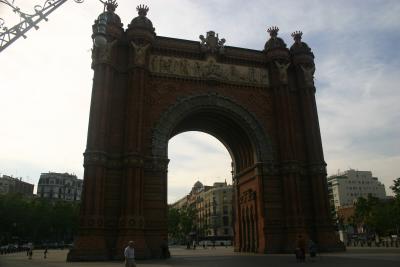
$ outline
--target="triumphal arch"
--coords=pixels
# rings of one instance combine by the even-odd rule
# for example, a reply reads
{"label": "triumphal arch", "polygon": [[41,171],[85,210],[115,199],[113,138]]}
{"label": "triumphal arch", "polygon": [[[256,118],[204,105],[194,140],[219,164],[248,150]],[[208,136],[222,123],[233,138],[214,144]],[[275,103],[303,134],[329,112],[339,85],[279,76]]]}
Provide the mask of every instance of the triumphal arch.
{"label": "triumphal arch", "polygon": [[167,190],[168,142],[171,137],[186,131],[202,131],[215,137],[223,143],[230,153],[233,162],[234,206],[234,247],[235,251],[266,253],[292,252],[299,238],[314,240],[322,251],[337,250],[341,248],[333,228],[327,196],[326,174],[315,98],[314,73],[314,56],[307,44],[301,41],[302,32],[293,32],[294,41],[289,50],[278,34],[278,27],[268,28],[270,36],[262,51],[227,46],[225,41],[212,31],[200,36],[200,41],[193,41],[157,36],[151,21],[147,16],[148,7],[138,6],[138,14],[124,31],[119,17],[115,13],[116,1],[108,1],[106,11],[100,15],[93,26],[93,38],[103,37],[104,41],[95,41],[92,57],[94,74],[86,151],[84,155],[84,190],[81,208],[79,233],[68,256],[69,261],[122,259],[122,251],[130,239],[136,241],[136,258],[152,258],[160,256],[162,244],[167,237]]}

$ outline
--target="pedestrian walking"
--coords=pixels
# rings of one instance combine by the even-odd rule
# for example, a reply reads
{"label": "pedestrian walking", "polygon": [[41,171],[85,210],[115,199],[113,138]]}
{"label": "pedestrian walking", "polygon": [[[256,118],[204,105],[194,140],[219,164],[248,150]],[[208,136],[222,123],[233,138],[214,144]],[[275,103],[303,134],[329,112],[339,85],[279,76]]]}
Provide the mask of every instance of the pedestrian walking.
{"label": "pedestrian walking", "polygon": [[125,263],[125,267],[136,267],[135,259],[134,248],[134,241],[129,241],[128,245],[125,249],[124,251]]}
{"label": "pedestrian walking", "polygon": [[299,235],[297,239],[297,242],[295,252],[296,260],[299,262],[304,262],[305,260],[305,246],[306,248],[305,240],[302,235]]}
{"label": "pedestrian walking", "polygon": [[164,238],[160,247],[161,247],[161,255],[162,253],[161,257],[164,259],[170,258],[170,253],[168,245],[168,242],[166,238]]}
{"label": "pedestrian walking", "polygon": [[46,247],[44,251],[44,259],[46,259],[47,258],[48,248]]}
{"label": "pedestrian walking", "polygon": [[29,250],[29,255],[28,259],[30,259],[31,261],[33,254],[33,250],[32,246]]}
{"label": "pedestrian walking", "polygon": [[29,259],[31,260],[33,255],[33,244],[31,243],[30,242],[29,247],[27,252],[28,258]]}
{"label": "pedestrian walking", "polygon": [[317,247],[316,243],[312,240],[310,240],[309,245],[309,249],[310,259],[311,261],[315,261],[315,259],[317,252]]}

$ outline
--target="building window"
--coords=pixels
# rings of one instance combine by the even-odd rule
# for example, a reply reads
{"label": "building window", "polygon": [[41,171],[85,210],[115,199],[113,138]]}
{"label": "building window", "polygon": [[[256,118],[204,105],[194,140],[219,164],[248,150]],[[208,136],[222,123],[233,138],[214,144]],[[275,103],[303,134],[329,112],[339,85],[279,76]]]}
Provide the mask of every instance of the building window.
{"label": "building window", "polygon": [[223,214],[228,214],[228,206],[223,206]]}
{"label": "building window", "polygon": [[223,224],[224,226],[228,226],[229,224],[229,217],[225,216],[223,218]]}

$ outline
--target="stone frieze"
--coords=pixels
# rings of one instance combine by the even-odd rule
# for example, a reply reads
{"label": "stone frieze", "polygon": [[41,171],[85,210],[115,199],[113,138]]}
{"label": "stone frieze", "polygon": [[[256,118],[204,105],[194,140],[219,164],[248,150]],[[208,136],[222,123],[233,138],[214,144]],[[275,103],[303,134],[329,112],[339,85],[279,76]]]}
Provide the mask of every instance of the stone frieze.
{"label": "stone frieze", "polygon": [[269,87],[268,69],[228,64],[218,63],[213,57],[209,57],[206,61],[166,56],[152,55],[150,58],[150,63],[149,68],[152,73],[160,75],[179,77],[193,79],[208,79],[217,80],[222,82],[264,87]]}

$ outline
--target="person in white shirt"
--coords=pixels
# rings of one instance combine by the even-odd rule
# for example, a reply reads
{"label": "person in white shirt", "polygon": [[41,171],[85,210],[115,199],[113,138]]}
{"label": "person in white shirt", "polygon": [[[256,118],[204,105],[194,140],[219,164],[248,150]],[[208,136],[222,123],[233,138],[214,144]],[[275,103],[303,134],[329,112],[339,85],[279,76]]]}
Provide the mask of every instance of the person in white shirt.
{"label": "person in white shirt", "polygon": [[125,266],[128,267],[136,267],[134,251],[134,243],[133,241],[129,241],[128,245],[125,249],[124,252],[125,262]]}

